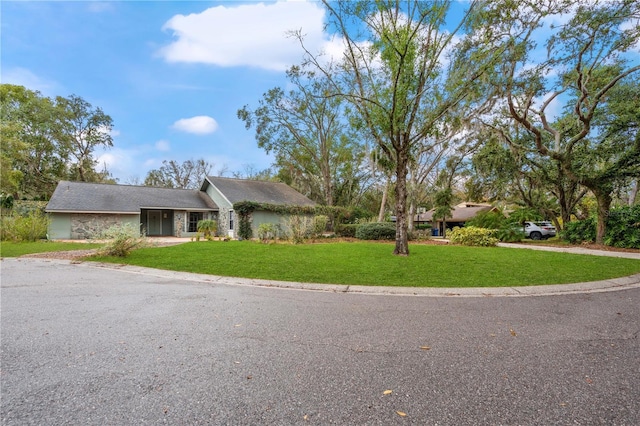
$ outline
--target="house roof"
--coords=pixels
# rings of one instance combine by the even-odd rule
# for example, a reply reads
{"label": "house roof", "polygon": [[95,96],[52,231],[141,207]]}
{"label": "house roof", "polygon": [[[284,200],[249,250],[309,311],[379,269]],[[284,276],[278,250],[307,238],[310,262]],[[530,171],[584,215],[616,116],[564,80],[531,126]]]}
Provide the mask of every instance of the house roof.
{"label": "house roof", "polygon": [[232,204],[243,201],[250,201],[260,203],[280,205],[314,206],[317,204],[284,183],[248,180],[208,176],[203,184],[203,189],[206,189],[206,185],[210,184],[216,187]]}
{"label": "house roof", "polygon": [[[449,222],[465,222],[471,219],[481,212],[490,211],[496,208],[487,204],[461,203],[453,208],[451,213],[452,217],[445,219]],[[415,221],[420,222],[429,222],[433,221],[433,214],[435,210],[433,209],[418,215]],[[441,218],[437,218],[437,220],[441,220]]]}
{"label": "house roof", "polygon": [[45,210],[49,212],[69,212],[137,214],[142,208],[157,209],[217,210],[215,203],[205,194],[197,190],[175,189],[151,187],[64,181],[60,181],[53,194]]}

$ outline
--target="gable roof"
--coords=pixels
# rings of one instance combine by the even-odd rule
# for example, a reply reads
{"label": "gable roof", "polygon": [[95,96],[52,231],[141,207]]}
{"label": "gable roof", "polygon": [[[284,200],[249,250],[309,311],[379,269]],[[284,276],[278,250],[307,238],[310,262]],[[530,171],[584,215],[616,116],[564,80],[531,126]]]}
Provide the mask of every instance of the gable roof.
{"label": "gable roof", "polygon": [[[496,208],[490,205],[486,204],[462,203],[453,208],[451,218],[446,218],[447,222],[465,222],[475,217],[478,213],[487,211],[496,210]],[[433,221],[433,214],[436,209],[432,209],[423,214],[417,215],[416,221],[423,222],[429,222]],[[437,218],[437,220],[441,220],[441,218]]]}
{"label": "gable roof", "polygon": [[46,212],[103,213],[137,214],[142,208],[157,209],[173,209],[200,210],[204,211],[217,210],[215,203],[205,194],[197,190],[175,189],[151,187],[64,181],[60,181],[53,194],[45,210]]}
{"label": "gable roof", "polygon": [[317,204],[284,183],[238,179],[208,176],[203,184],[202,189],[205,190],[208,184],[212,185],[220,191],[227,199],[232,204],[243,201],[249,201],[268,204],[281,205],[314,206]]}

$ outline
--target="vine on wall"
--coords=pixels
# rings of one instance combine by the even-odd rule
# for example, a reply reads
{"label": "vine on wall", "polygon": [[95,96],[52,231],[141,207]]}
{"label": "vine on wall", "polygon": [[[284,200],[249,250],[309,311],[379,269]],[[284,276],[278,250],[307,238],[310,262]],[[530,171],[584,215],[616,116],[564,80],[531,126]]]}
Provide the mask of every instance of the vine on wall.
{"label": "vine on wall", "polygon": [[243,201],[234,203],[233,208],[239,219],[239,238],[248,239],[252,238],[251,219],[252,213],[257,210],[272,212],[281,215],[323,215],[329,217],[332,224],[336,223],[338,218],[344,218],[349,216],[349,211],[343,207],[329,206],[320,205],[316,206],[282,205],[279,204],[259,203],[251,201]]}

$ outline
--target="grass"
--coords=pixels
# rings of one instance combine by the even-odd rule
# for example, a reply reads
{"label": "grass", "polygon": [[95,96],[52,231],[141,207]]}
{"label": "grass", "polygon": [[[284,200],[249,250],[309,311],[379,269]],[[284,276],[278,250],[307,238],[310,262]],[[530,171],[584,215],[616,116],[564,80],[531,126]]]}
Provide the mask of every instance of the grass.
{"label": "grass", "polygon": [[0,256],[5,257],[17,257],[28,254],[36,253],[60,251],[73,250],[81,250],[97,248],[103,244],[83,243],[53,242],[51,241],[24,242],[8,242],[4,241],[0,243]]}
{"label": "grass", "polygon": [[142,266],[170,270],[227,276],[305,282],[358,285],[423,287],[494,287],[557,284],[602,280],[640,273],[640,262],[636,260],[497,247],[484,248],[443,245],[411,245],[409,257],[392,256],[393,244],[355,242],[297,245],[281,244],[267,245],[249,241],[233,242],[193,242],[169,247],[145,248],[134,251],[128,258],[93,257],[93,260]]}

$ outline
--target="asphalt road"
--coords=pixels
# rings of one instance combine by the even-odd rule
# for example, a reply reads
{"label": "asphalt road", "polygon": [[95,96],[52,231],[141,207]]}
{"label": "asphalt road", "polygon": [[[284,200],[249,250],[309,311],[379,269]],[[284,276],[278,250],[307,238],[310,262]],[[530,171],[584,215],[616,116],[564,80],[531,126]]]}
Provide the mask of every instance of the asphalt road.
{"label": "asphalt road", "polygon": [[427,425],[640,425],[640,288],[597,293],[526,297],[428,297],[350,294],[214,284],[43,260],[5,259],[1,263],[1,419],[3,425],[64,425],[222,424],[241,425],[414,424]]}

